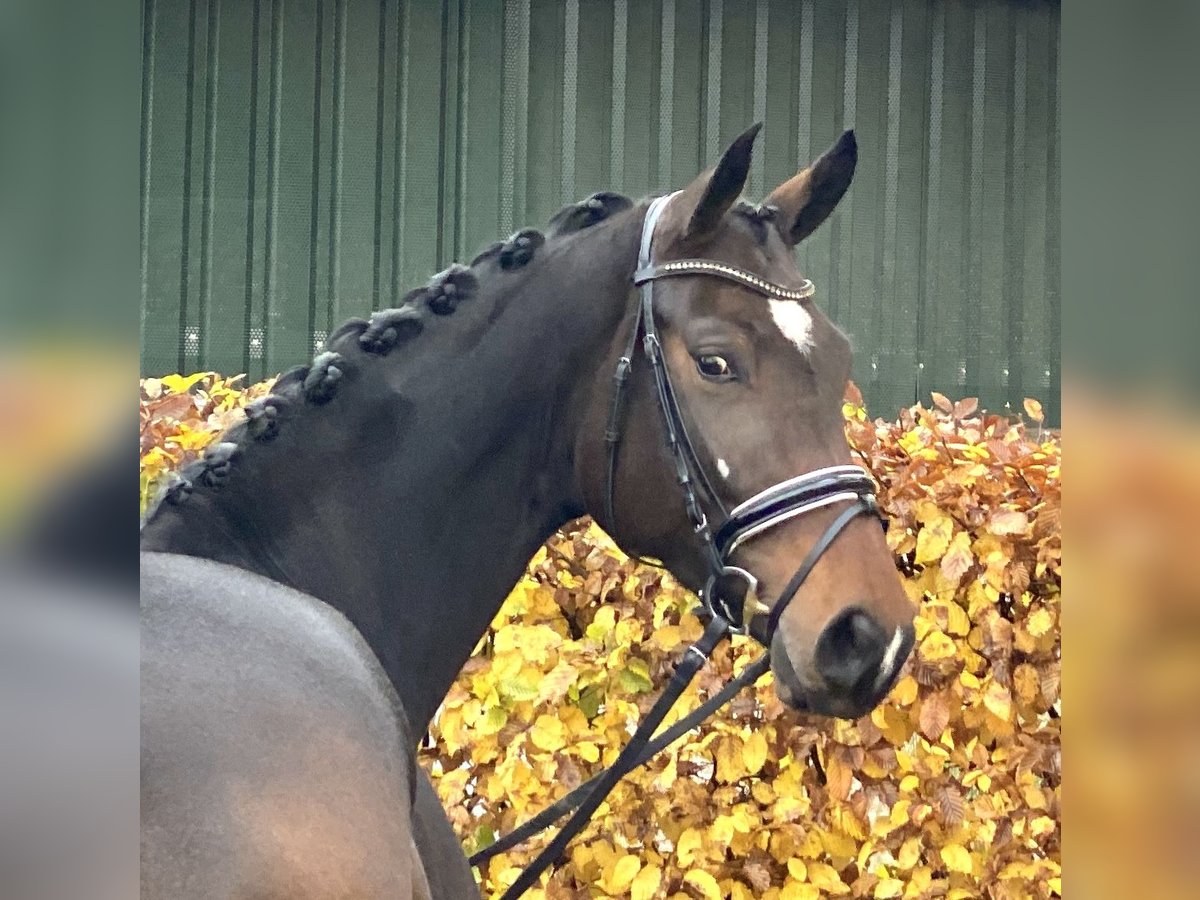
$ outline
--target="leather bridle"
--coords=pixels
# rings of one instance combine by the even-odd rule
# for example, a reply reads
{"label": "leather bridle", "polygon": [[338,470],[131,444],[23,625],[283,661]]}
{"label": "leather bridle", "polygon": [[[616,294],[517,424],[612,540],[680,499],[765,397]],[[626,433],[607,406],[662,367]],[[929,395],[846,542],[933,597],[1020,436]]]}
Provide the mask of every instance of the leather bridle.
{"label": "leather bridle", "polygon": [[[821,468],[775,484],[727,511],[707,474],[688,432],[667,365],[654,316],[653,283],[672,277],[714,277],[729,281],[768,298],[798,302],[815,294],[813,283],[805,279],[798,288],[787,288],[730,264],[708,259],[684,259],[655,265],[651,254],[656,223],[674,194],[655,199],[649,206],[643,224],[638,263],[633,279],[640,293],[628,342],[614,374],[612,399],[606,432],[607,458],[605,509],[610,528],[615,524],[614,496],[616,471],[626,403],[626,387],[639,339],[653,375],[665,437],[688,518],[710,571],[700,596],[709,615],[726,620],[732,633],[750,634],[768,647],[781,616],[818,561],[839,534],[857,515],[879,515],[873,479],[860,467],[848,465]],[[774,603],[768,607],[758,595],[758,580],[746,570],[729,563],[739,546],[786,521],[812,511],[843,502],[851,504],[832,521]],[[710,524],[701,495],[722,521],[715,529]]]}
{"label": "leather bridle", "polygon": [[[689,521],[710,570],[701,598],[709,619],[703,634],[683,655],[665,689],[611,766],[469,860],[474,867],[522,842],[574,810],[574,815],[504,893],[502,900],[517,900],[559,857],[621,778],[704,720],[769,669],[769,653],[763,653],[713,697],[658,735],[657,729],[721,640],[731,633],[749,634],[768,648],[783,612],[834,539],[859,515],[879,516],[873,479],[856,466],[829,466],[777,483],[727,511],[708,477],[691,439],[667,367],[654,316],[653,282],[672,277],[699,276],[723,278],[772,299],[799,301],[812,296],[815,288],[806,279],[798,289],[785,288],[737,267],[711,259],[687,259],[653,265],[651,247],[655,227],[672,194],[652,201],[643,222],[638,264],[632,280],[640,294],[625,351],[617,365],[606,435],[607,457],[605,509],[608,528],[615,524],[614,497],[616,471],[627,399],[626,388],[640,338],[653,375],[664,432]],[[728,561],[743,543],[797,516],[844,501],[849,503],[826,528],[771,607],[758,599],[756,577]],[[722,520],[715,531],[710,525],[700,493]]]}

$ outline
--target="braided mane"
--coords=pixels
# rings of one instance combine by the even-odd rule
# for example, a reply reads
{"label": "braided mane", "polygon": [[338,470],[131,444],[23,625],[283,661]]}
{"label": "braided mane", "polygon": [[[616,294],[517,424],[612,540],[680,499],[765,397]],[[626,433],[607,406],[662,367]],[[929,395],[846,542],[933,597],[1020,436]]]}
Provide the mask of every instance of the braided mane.
{"label": "braided mane", "polygon": [[248,446],[275,440],[290,408],[325,405],[336,395],[339,385],[352,363],[331,347],[350,338],[363,352],[383,357],[422,334],[428,323],[450,316],[479,292],[481,279],[502,277],[525,268],[546,243],[588,228],[632,206],[632,200],[614,192],[601,192],[563,208],[551,218],[546,234],[528,227],[486,247],[466,266],[456,263],[432,277],[428,283],[407,293],[398,307],[374,311],[368,319],[353,317],[337,328],[325,342],[326,348],[308,364],[294,367],[279,375],[270,394],[244,407],[245,420],[231,427],[196,460],[171,474],[143,518],[143,528],[165,503],[181,505],[198,487],[218,491],[227,480],[235,462]]}

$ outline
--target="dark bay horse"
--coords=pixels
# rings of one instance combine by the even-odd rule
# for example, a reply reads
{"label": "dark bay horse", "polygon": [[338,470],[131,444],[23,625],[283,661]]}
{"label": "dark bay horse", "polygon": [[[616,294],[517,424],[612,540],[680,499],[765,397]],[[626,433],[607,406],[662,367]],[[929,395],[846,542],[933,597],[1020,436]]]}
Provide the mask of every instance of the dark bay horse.
{"label": "dark bay horse", "polygon": [[852,132],[757,206],[741,201],[757,126],[736,139],[716,166],[670,197],[640,204],[606,192],[556,214],[545,234],[523,231],[406,296],[403,306],[344,324],[311,364],[286,373],[240,424],[174,480],[143,524],[143,872],[145,897],[466,897],[478,890],[428,779],[414,766],[415,742],[534,551],[565,521],[591,513],[627,552],[656,558],[721,612],[737,605],[749,630],[768,646],[778,692],[785,703],[821,714],[856,718],[884,697],[913,643],[912,614],[877,521],[862,473],[853,474],[840,405],[851,362],[850,343],[812,302],[813,287],[797,273],[791,248],[825,221],[850,185],[858,153]]}

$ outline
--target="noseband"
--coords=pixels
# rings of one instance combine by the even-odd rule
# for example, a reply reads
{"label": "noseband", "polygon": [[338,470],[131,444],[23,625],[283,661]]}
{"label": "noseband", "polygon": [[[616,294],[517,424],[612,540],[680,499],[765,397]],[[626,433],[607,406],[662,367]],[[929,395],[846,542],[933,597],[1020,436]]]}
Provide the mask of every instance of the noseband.
{"label": "noseband", "polygon": [[[654,316],[653,283],[671,277],[702,276],[727,280],[768,298],[798,302],[815,294],[814,284],[805,279],[798,289],[784,287],[727,263],[706,259],[685,259],[654,265],[651,250],[654,231],[661,214],[674,195],[654,199],[644,218],[637,268],[632,279],[641,293],[628,343],[616,369],[606,439],[608,458],[605,504],[610,528],[615,521],[614,506],[615,475],[626,401],[625,391],[639,339],[653,375],[666,442],[674,463],[676,479],[682,493],[686,512],[709,568],[709,575],[700,596],[710,617],[723,619],[731,632],[749,634],[768,647],[781,616],[819,560],[843,529],[859,515],[879,516],[874,483],[863,469],[849,465],[820,468],[776,484],[727,511],[706,473],[687,430],[666,363]],[[772,606],[759,599],[757,579],[745,569],[729,564],[734,553],[743,543],[793,518],[843,501],[851,504],[834,519],[809,552]],[[722,520],[714,530],[707,517],[700,493]]]}

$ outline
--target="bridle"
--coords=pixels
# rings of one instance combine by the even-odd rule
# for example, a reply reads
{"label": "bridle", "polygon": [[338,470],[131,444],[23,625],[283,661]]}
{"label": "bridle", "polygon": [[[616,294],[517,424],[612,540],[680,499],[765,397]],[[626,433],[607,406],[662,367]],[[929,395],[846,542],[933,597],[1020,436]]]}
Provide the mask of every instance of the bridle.
{"label": "bridle", "polygon": [[[848,465],[820,468],[775,484],[727,511],[708,477],[687,429],[666,363],[654,316],[653,283],[669,278],[703,276],[728,280],[768,298],[800,302],[816,292],[812,282],[805,279],[798,289],[784,287],[730,264],[708,259],[684,259],[655,265],[651,256],[654,228],[674,194],[655,199],[649,206],[643,224],[637,268],[632,279],[640,294],[627,344],[615,372],[606,438],[607,454],[605,509],[610,528],[615,521],[615,480],[626,402],[626,387],[639,339],[655,381],[658,406],[686,512],[710,573],[700,595],[709,616],[725,620],[731,633],[749,634],[765,646],[769,646],[781,616],[823,554],[845,527],[859,515],[879,516],[873,479],[861,468]],[[810,551],[773,605],[767,606],[758,595],[758,580],[746,570],[729,563],[737,547],[786,521],[824,507],[844,502],[851,504],[836,517]],[[706,514],[700,492],[723,521],[714,530]]]}
{"label": "bridle", "polygon": [[[503,900],[516,900],[551,866],[621,778],[708,717],[769,668],[769,653],[763,653],[717,694],[658,736],[654,732],[721,640],[730,634],[750,634],[768,649],[782,614],[831,543],[859,515],[879,516],[874,483],[863,469],[849,465],[820,468],[775,484],[727,511],[700,461],[673,388],[654,317],[653,283],[671,277],[700,276],[721,278],[773,299],[800,301],[813,295],[815,288],[806,279],[797,290],[780,286],[738,267],[710,259],[685,259],[654,265],[651,250],[655,225],[674,194],[655,199],[649,206],[643,223],[637,268],[632,278],[640,293],[625,351],[617,363],[605,439],[607,450],[605,510],[609,528],[615,521],[614,498],[616,471],[627,402],[627,385],[640,339],[654,379],[664,433],[690,523],[710,572],[700,596],[709,621],[702,636],[682,657],[665,690],[611,766],[503,838],[469,858],[475,867],[544,829],[572,810],[576,813],[503,895]],[[795,517],[844,501],[849,504],[825,528],[773,605],[767,606],[758,596],[758,582],[751,573],[728,562],[740,545]],[[710,525],[700,493],[722,520],[715,530]]]}

